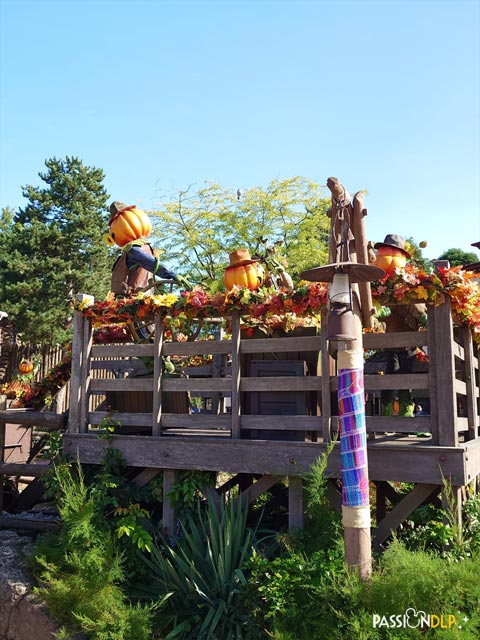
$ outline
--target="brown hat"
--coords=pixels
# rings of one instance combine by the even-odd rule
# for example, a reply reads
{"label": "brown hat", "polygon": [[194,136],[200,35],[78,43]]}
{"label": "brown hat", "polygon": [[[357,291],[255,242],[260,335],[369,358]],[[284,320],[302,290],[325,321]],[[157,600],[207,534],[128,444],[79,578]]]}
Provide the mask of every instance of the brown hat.
{"label": "brown hat", "polygon": [[407,258],[410,258],[410,254],[405,250],[406,241],[404,237],[396,234],[388,234],[385,238],[383,242],[377,243],[375,244],[375,248],[383,247],[386,246],[395,248],[401,251],[405,254]]}
{"label": "brown hat", "polygon": [[110,225],[117,216],[124,210],[128,208],[133,208],[128,205],[119,201],[115,201],[110,205],[109,209],[110,213],[110,218],[108,224]]}
{"label": "brown hat", "polygon": [[239,249],[229,254],[230,267],[251,264],[258,261],[252,259],[248,250],[249,249]]}

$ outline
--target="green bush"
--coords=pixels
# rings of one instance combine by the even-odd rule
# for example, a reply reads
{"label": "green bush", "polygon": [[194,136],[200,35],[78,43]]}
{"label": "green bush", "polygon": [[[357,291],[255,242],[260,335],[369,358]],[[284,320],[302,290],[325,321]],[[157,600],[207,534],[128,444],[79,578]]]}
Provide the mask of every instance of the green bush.
{"label": "green bush", "polygon": [[130,603],[125,596],[122,587],[125,581],[123,557],[104,517],[102,501],[98,499],[98,493],[86,486],[80,466],[73,474],[71,467],[63,466],[55,469],[54,481],[57,487],[57,503],[62,522],[60,529],[41,538],[38,542],[34,556],[30,558],[30,564],[41,585],[36,590],[57,622],[66,626],[68,630],[85,632],[91,640],[152,640],[151,630],[153,607],[141,607]]}
{"label": "green bush", "polygon": [[227,640],[240,640],[246,637],[244,631],[250,615],[241,610],[238,595],[240,588],[246,584],[247,578],[244,568],[254,548],[271,540],[273,533],[247,527],[248,510],[233,501],[220,503],[220,513],[211,499],[205,505],[198,501],[196,514],[187,513],[181,525],[181,535],[172,541],[160,536],[159,546],[152,549],[152,553],[143,557],[151,571],[152,579],[150,583],[138,586],[136,593],[152,599],[168,597],[165,606],[157,617],[158,628],[166,639]]}
{"label": "green bush", "polygon": [[[425,637],[447,640],[476,640],[480,635],[480,563],[478,558],[470,558],[457,562],[420,551],[410,552],[397,540],[389,548],[374,569],[371,582],[363,582],[345,569],[340,548],[334,544],[329,551],[320,551],[307,556],[297,551],[269,563],[259,556],[253,558],[250,566],[251,574],[244,601],[255,617],[258,628],[264,628],[264,636],[280,640],[389,640],[406,640]],[[432,625],[438,623],[437,628],[390,627],[390,616],[402,616],[410,609],[439,617],[432,620]],[[455,616],[455,621],[448,629],[448,615]],[[373,615],[378,616],[375,629]]]}

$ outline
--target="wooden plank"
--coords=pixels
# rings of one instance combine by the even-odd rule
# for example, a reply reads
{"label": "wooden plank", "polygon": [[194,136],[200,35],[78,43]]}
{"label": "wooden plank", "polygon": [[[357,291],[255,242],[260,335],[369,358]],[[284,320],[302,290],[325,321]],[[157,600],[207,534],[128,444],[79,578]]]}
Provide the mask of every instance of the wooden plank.
{"label": "wooden plank", "polygon": [[58,529],[62,522],[55,520],[50,520],[29,518],[17,516],[18,517],[8,516],[0,516],[0,529],[13,529],[33,531],[45,531]]}
{"label": "wooden plank", "polygon": [[231,429],[231,418],[229,414],[164,414],[162,420],[162,426],[168,428],[194,428],[217,429]]}
{"label": "wooden plank", "polygon": [[304,431],[308,430],[315,431],[321,431],[322,427],[321,416],[285,415],[242,415],[240,419],[241,429],[247,429],[270,430],[281,430]]}
{"label": "wooden plank", "polygon": [[467,403],[468,429],[468,439],[473,440],[479,437],[478,429],[480,426],[480,419],[477,400],[479,392],[477,384],[476,371],[474,360],[475,360],[473,348],[473,339],[471,330],[463,326],[462,331],[463,342],[465,346],[464,350],[465,360],[466,401]]}
{"label": "wooden plank", "polygon": [[43,412],[27,409],[9,410],[0,411],[0,423],[5,422],[21,425],[27,427],[39,426],[48,431],[52,431],[60,429],[66,426],[67,422],[67,418],[66,414],[59,414],[52,412]]}
{"label": "wooden plank", "polygon": [[363,334],[363,346],[367,349],[404,348],[419,346],[417,347],[427,346],[428,342],[428,331],[413,331],[409,332],[374,333],[367,333]]}
{"label": "wooden plank", "polygon": [[303,479],[300,477],[290,476],[288,479],[288,527],[290,532],[303,529],[304,511],[303,488]]}
{"label": "wooden plank", "polygon": [[[365,390],[371,390],[400,389],[406,389],[425,390],[429,389],[429,378],[427,374],[423,373],[417,374],[396,374],[374,375],[365,375],[364,380]],[[336,386],[338,389],[338,381]]]}
{"label": "wooden plank", "polygon": [[377,432],[385,432],[408,433],[413,434],[419,432],[431,432],[431,416],[417,416],[413,418],[397,416],[366,416],[366,428],[368,433]]}
{"label": "wooden plank", "polygon": [[281,392],[302,391],[321,391],[322,387],[322,379],[318,376],[269,376],[261,377],[242,378],[240,384],[240,390],[244,392],[281,391]]}
{"label": "wooden plank", "polygon": [[49,470],[49,463],[41,464],[43,463],[6,463],[2,462],[0,465],[0,473],[9,476],[39,477],[45,475]]}
{"label": "wooden plank", "polygon": [[[225,439],[221,437],[171,437],[113,436],[113,445],[121,451],[129,466],[200,470],[225,471],[232,473],[256,473],[276,475],[303,475],[310,471],[310,467],[326,449],[326,444],[320,443]],[[462,447],[435,447],[421,439],[407,437],[398,441],[393,438],[380,438],[368,443],[369,476],[373,480],[432,483],[441,484],[443,476],[450,477],[456,486],[466,485],[464,454]],[[64,438],[64,452],[74,458],[79,454],[81,463],[99,464],[102,459],[103,449],[110,444],[92,435],[67,433]],[[340,477],[339,445],[337,443],[328,459],[327,474],[333,477]]]}
{"label": "wooden plank", "polygon": [[240,350],[241,344],[240,319],[238,311],[232,314],[232,339],[231,390],[231,434],[233,439],[240,439],[240,425],[241,403],[240,391],[241,379],[241,371]]}
{"label": "wooden plank", "polygon": [[311,351],[318,352],[321,348],[321,341],[320,336],[305,336],[289,337],[288,334],[284,337],[278,338],[263,338],[251,340],[241,340],[240,352],[243,354],[251,353],[285,353],[303,351]]}
{"label": "wooden plank", "polygon": [[117,421],[126,426],[147,426],[151,428],[153,423],[153,417],[151,413],[129,413],[117,412],[96,411],[88,413],[88,422],[92,425],[99,425],[103,419],[110,418],[114,421]]}
{"label": "wooden plank", "polygon": [[405,496],[385,517],[378,525],[374,531],[374,544],[378,549],[385,541],[400,525],[407,517],[435,492],[440,491],[440,486],[433,484],[425,484],[417,484],[412,491]]}

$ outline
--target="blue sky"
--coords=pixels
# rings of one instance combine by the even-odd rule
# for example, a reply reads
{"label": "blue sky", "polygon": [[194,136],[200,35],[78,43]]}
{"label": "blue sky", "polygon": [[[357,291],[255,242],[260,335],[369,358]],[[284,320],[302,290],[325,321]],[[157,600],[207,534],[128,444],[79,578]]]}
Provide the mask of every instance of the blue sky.
{"label": "blue sky", "polygon": [[48,157],[79,156],[86,165],[103,168],[110,198],[149,208],[188,185],[214,181],[232,189],[267,185],[272,180],[301,175],[325,185],[328,176],[337,176],[350,192],[367,189],[367,236],[377,242],[390,232],[429,241],[424,254],[433,259],[452,246],[475,252],[470,243],[480,241],[480,2],[476,0],[125,0],[1,0],[1,110],[0,206],[24,206],[21,186],[43,184],[38,175]]}

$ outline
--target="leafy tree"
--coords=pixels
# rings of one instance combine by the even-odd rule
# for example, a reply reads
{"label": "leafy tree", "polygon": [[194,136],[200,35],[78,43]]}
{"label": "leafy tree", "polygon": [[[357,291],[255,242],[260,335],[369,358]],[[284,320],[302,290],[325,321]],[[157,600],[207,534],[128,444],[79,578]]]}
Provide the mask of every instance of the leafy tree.
{"label": "leafy tree", "polygon": [[459,248],[451,248],[442,253],[442,255],[437,259],[444,260],[448,260],[451,266],[461,266],[469,264],[478,262],[479,260],[478,256],[473,252],[466,252]]}
{"label": "leafy tree", "polygon": [[281,181],[274,180],[264,189],[257,187],[246,190],[243,194],[215,183],[210,184],[196,191],[189,187],[178,193],[175,201],[163,202],[159,210],[150,212],[154,226],[154,242],[164,250],[168,260],[177,271],[188,275],[192,280],[211,285],[216,281],[217,285],[222,281],[223,271],[228,264],[228,254],[239,248],[248,248],[252,256],[265,254],[265,248],[278,243],[280,256],[288,262],[288,270],[295,279],[304,269],[326,263],[328,259],[328,243],[330,223],[326,213],[330,200],[323,197],[320,185],[301,177],[295,177]]}
{"label": "leafy tree", "polygon": [[12,216],[10,210],[4,210],[0,227],[0,307],[8,312],[17,332],[26,341],[48,344],[61,343],[70,336],[71,304],[73,295],[82,291],[103,298],[109,289],[111,269],[111,251],[103,240],[107,219],[106,205],[108,196],[102,183],[104,178],[103,170],[85,166],[77,157],[67,157],[63,160],[53,158],[45,161],[47,172],[38,174],[47,187],[26,186],[21,189],[29,203]]}

